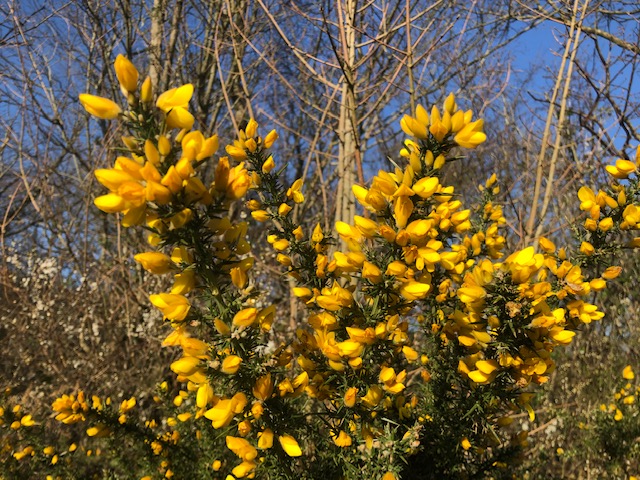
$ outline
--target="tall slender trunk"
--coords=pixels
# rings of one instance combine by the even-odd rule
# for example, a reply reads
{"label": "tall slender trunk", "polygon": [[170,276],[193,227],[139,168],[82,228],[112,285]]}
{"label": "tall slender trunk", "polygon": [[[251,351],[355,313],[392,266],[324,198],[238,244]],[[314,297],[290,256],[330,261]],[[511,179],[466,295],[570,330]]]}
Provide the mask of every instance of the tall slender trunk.
{"label": "tall slender trunk", "polygon": [[160,88],[159,84],[161,67],[161,52],[163,33],[164,16],[165,4],[165,0],[154,0],[153,6],[151,12],[150,18],[151,22],[149,52],[150,59],[149,66],[149,75],[153,84],[156,89]]}
{"label": "tall slender trunk", "polygon": [[351,187],[356,181],[356,170],[362,178],[361,155],[361,149],[358,133],[358,122],[356,108],[356,84],[355,80],[356,72],[355,68],[356,60],[356,34],[355,23],[357,8],[357,0],[346,0],[343,5],[342,0],[337,0],[337,7],[340,25],[340,38],[342,46],[342,57],[341,65],[343,72],[343,78],[341,84],[341,95],[338,131],[339,141],[338,162],[337,166],[338,184],[336,196],[336,203],[335,220],[339,220],[349,223],[353,223],[356,211],[355,204],[351,191]]}

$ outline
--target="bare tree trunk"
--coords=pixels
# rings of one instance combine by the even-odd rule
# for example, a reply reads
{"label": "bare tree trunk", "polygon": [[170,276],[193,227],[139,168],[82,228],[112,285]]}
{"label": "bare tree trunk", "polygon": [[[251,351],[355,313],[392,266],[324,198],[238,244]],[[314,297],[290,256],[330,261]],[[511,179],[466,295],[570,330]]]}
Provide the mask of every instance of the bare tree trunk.
{"label": "bare tree trunk", "polygon": [[165,0],[155,0],[151,12],[151,23],[149,49],[149,55],[150,59],[149,66],[149,75],[155,88],[160,88],[159,82],[160,78],[161,62],[161,50],[163,34],[164,13],[165,5]]}
{"label": "bare tree trunk", "polygon": [[338,134],[339,138],[338,165],[337,164],[338,185],[336,197],[336,203],[335,220],[340,220],[350,224],[354,222],[355,210],[355,205],[351,191],[351,187],[355,182],[357,165],[361,169],[361,154],[357,128],[355,78],[356,51],[355,46],[356,37],[355,20],[357,9],[357,0],[347,0],[342,5],[342,0],[337,0],[337,9],[339,18],[340,36],[342,47],[342,57],[341,66],[343,74],[341,85],[342,96],[340,102]]}
{"label": "bare tree trunk", "polygon": [[171,71],[174,65],[174,60],[176,49],[176,44],[179,32],[183,28],[182,16],[183,0],[176,0],[171,15],[171,25],[169,35],[168,43],[166,47],[162,71],[159,83],[159,90],[165,90],[169,87],[169,83],[172,76]]}

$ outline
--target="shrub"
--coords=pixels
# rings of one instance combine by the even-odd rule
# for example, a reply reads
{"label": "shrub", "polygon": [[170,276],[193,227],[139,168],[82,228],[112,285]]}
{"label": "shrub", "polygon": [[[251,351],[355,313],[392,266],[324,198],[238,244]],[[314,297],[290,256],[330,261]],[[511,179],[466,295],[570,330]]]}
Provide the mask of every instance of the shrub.
{"label": "shrub", "polygon": [[[86,110],[101,119],[119,119],[127,134],[123,139],[126,155],[117,156],[113,168],[95,171],[96,179],[110,191],[94,200],[98,209],[118,215],[123,226],[146,229],[150,249],[133,257],[149,273],[173,277],[171,289],[148,296],[171,329],[163,344],[177,348],[181,354],[171,365],[178,387],[162,382],[150,403],[141,407],[135,397],[116,402],[79,391],[62,396],[53,403],[56,421],[81,428],[97,447],[90,449],[78,430],[69,430],[73,447],[47,444],[46,430],[18,407],[5,408],[3,428],[10,432],[3,447],[7,472],[35,471],[56,477],[221,478],[443,478],[506,477],[527,444],[527,434],[511,417],[522,410],[533,422],[536,386],[546,383],[555,368],[553,351],[568,346],[582,326],[605,316],[590,299],[622,270],[613,263],[621,249],[640,246],[640,239],[624,238],[639,223],[637,163],[621,159],[606,169],[614,179],[609,187],[595,191],[584,185],[579,191],[580,208],[589,214],[583,225],[576,227],[577,244],[560,249],[544,237],[536,245],[510,251],[503,231],[506,221],[496,197],[500,190],[493,174],[468,205],[443,178],[442,171],[463,152],[484,142],[483,121],[460,109],[452,95],[429,112],[421,106],[399,122],[409,138],[400,153],[402,166],[376,174],[368,187],[353,185],[353,193],[363,210],[353,223],[336,222],[335,231],[294,219],[295,206],[305,201],[304,180],[286,181],[286,165],[279,165],[271,150],[279,135],[273,130],[263,136],[252,118],[223,156],[215,156],[219,140],[192,129],[195,120],[187,108],[194,88],[187,84],[156,96],[149,77],[139,85],[137,69],[120,55],[114,67],[128,105],[124,108],[111,100],[86,94],[79,97]],[[272,252],[293,293],[305,307],[305,321],[292,329],[283,323],[264,275],[255,268],[256,258],[267,258]],[[270,253],[252,251],[247,238],[249,230],[265,229]]]}

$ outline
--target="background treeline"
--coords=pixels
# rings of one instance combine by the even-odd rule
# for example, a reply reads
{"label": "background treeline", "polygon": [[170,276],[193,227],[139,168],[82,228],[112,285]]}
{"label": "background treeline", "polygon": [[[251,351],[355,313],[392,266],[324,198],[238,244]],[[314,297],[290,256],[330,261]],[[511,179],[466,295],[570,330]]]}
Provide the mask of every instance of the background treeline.
{"label": "background treeline", "polygon": [[[397,159],[403,136],[397,120],[420,104],[439,103],[452,91],[461,106],[486,119],[487,143],[447,171],[462,194],[473,191],[495,171],[499,178],[511,246],[524,246],[544,235],[562,246],[577,215],[576,189],[606,178],[602,167],[618,157],[633,158],[640,139],[640,101],[637,70],[640,66],[640,8],[635,1],[375,1],[185,0],[58,1],[8,0],[0,4],[0,334],[3,354],[0,360],[0,386],[9,388],[16,399],[36,407],[48,404],[56,395],[81,387],[93,393],[130,395],[148,391],[168,374],[170,352],[158,347],[165,333],[158,314],[151,309],[146,295],[161,286],[131,260],[132,252],[144,251],[144,236],[125,229],[93,206],[93,199],[103,191],[91,172],[112,163],[121,134],[112,124],[88,118],[77,102],[82,91],[115,99],[119,94],[112,65],[117,54],[124,54],[150,75],[158,91],[191,82],[196,92],[190,108],[204,134],[217,133],[225,146],[250,117],[281,134],[276,153],[291,179],[304,177],[308,201],[294,213],[307,225],[351,222],[357,212],[349,186],[369,180],[380,168]],[[624,273],[599,299],[608,316],[576,338],[536,406],[538,420],[530,426],[530,453],[523,458],[522,474],[535,478],[603,478],[615,451],[607,451],[602,439],[612,435],[589,426],[599,405],[607,402],[625,364],[639,365],[637,279],[640,262],[631,256],[623,261]],[[295,327],[303,315],[269,257],[258,257],[259,272],[278,305],[278,336]],[[266,237],[257,225],[252,231],[257,250]],[[544,55],[526,60],[537,49]],[[539,50],[537,42],[551,46]]]}

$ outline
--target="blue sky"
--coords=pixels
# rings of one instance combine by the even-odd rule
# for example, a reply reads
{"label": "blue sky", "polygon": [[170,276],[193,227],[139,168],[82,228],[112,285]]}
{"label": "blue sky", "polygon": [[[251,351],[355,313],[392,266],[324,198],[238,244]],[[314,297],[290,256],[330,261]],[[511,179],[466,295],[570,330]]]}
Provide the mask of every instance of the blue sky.
{"label": "blue sky", "polygon": [[552,57],[552,52],[559,51],[560,47],[554,36],[552,27],[548,23],[544,23],[525,33],[516,40],[509,48],[513,55],[513,66],[519,70],[526,70],[532,64],[544,63],[549,64],[549,60],[557,57]]}

